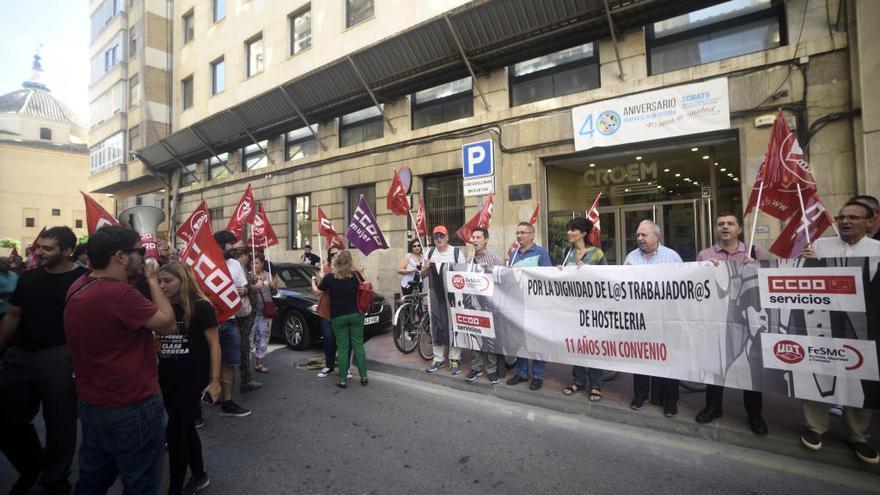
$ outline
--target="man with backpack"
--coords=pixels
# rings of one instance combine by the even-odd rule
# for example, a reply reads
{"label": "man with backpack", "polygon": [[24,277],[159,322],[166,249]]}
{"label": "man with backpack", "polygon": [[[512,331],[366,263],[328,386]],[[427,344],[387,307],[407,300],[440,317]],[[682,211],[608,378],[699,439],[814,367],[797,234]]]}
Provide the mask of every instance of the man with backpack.
{"label": "man with backpack", "polygon": [[[432,238],[435,244],[428,252],[422,273],[422,277],[426,280],[430,269],[440,270],[440,263],[465,263],[466,257],[459,248],[450,246],[448,236],[448,230],[443,226],[434,227]],[[432,373],[437,371],[444,366],[448,347],[450,371],[453,376],[462,373],[459,362],[461,355],[462,349],[450,346],[440,345],[434,343],[433,348],[434,355],[433,362],[426,368],[427,372]]]}

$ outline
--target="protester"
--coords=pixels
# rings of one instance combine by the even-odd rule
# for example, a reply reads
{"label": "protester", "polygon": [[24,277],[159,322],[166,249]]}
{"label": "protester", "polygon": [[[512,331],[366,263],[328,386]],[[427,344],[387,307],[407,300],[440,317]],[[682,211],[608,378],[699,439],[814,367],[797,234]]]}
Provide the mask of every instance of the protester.
{"label": "protester", "polygon": [[[489,233],[487,229],[480,227],[475,227],[472,232],[470,242],[474,250],[474,254],[470,262],[484,269],[488,266],[504,266],[504,261],[490,250],[488,248]],[[499,382],[498,369],[498,355],[494,352],[482,352],[478,350],[471,350],[471,371],[466,375],[465,379],[470,382],[474,381],[485,372],[487,373],[487,378],[490,384],[496,384]]]}
{"label": "protester", "polygon": [[[427,262],[423,264],[421,275],[422,279],[426,279],[432,267],[439,272],[441,263],[462,263],[466,261],[465,256],[457,247],[453,247],[449,244],[448,231],[445,226],[440,225],[434,228],[432,235],[435,246],[429,249],[426,258]],[[433,344],[433,361],[425,370],[430,373],[436,372],[445,365],[447,350],[449,359],[450,371],[453,376],[461,373],[459,361],[463,349],[452,346]]]}
{"label": "protester", "polygon": [[[330,375],[334,370],[336,362],[336,356],[337,350],[336,341],[330,320],[320,318],[323,337],[322,345],[325,355],[325,366],[318,372],[318,377],[323,378]],[[328,250],[327,261],[323,263],[321,273],[325,275],[332,272],[332,268],[331,263],[334,258],[342,250],[336,245],[332,245]],[[351,361],[351,351],[349,346],[349,351],[346,358],[350,364]],[[350,370],[346,373],[349,380],[352,376]]]}
{"label": "protester", "polygon": [[[87,271],[69,260],[77,241],[75,234],[68,227],[54,227],[42,232],[36,243],[37,268],[23,272],[20,278],[8,268],[7,258],[0,262],[0,297],[4,301],[1,312],[5,313],[0,327],[0,448],[20,474],[10,493],[26,493],[39,477],[41,487],[48,493],[70,493],[69,476],[76,443],[76,396],[72,374],[70,351],[64,334],[63,315],[66,293],[70,286]],[[44,452],[32,421],[40,408],[47,432]]]}
{"label": "protester", "polygon": [[[570,245],[565,251],[562,266],[574,266],[579,268],[584,265],[606,265],[607,261],[603,251],[589,243],[588,237],[593,228],[593,223],[588,219],[579,217],[571,219],[566,226],[567,235]],[[600,401],[602,397],[601,389],[603,380],[604,370],[596,368],[588,368],[581,366],[572,366],[572,384],[563,389],[563,395],[571,395],[586,388],[587,377],[589,380],[589,386],[588,399],[592,402]]]}
{"label": "protester", "polygon": [[313,290],[318,295],[325,291],[330,295],[331,321],[338,347],[339,363],[339,378],[336,383],[337,387],[345,388],[347,379],[342,377],[348,376],[349,360],[341,358],[348,355],[350,343],[357,363],[361,385],[368,384],[366,360],[363,344],[364,315],[357,309],[357,293],[359,285],[359,279],[353,266],[351,255],[349,251],[342,251],[332,259],[332,272],[326,275],[317,277],[312,280]]}
{"label": "protester", "polygon": [[[407,254],[404,256],[399,264],[397,272],[401,275],[400,284],[402,295],[408,295],[421,290],[421,272],[423,260],[422,257],[423,253],[421,243],[419,239],[414,239],[409,241],[407,248]],[[416,283],[413,285],[409,284]]]}
{"label": "protester", "polygon": [[88,268],[88,264],[87,245],[84,243],[77,245],[71,257],[71,260],[78,265],[85,268]]}
{"label": "protester", "polygon": [[[757,247],[753,247],[753,253],[748,253],[746,245],[740,240],[742,229],[740,217],[733,213],[721,213],[715,219],[715,237],[719,242],[699,252],[696,261],[735,261],[764,260],[763,255]],[[767,425],[762,416],[762,407],[763,399],[761,391],[743,390],[743,401],[748,417],[748,423],[752,431],[758,435],[766,435],[768,431]],[[722,417],[722,403],[724,387],[710,384],[706,386],[706,405],[697,415],[695,419],[697,423],[703,424],[710,423],[713,419]]]}
{"label": "protester", "polygon": [[[221,393],[220,378],[220,347],[215,313],[212,304],[202,292],[189,267],[177,261],[172,261],[159,268],[158,279],[161,290],[171,303],[176,319],[176,331],[172,334],[159,336],[159,383],[168,417],[166,436],[169,456],[169,495],[192,494],[207,487],[210,482],[204,467],[201,442],[195,427],[202,395],[206,393],[212,402],[218,401]],[[191,474],[189,481],[183,485],[188,467]]]}
{"label": "protester", "polygon": [[9,309],[9,299],[13,294],[19,278],[17,273],[11,270],[10,257],[0,257],[0,321]]}
{"label": "protester", "polygon": [[[511,267],[530,267],[539,266],[546,267],[553,266],[548,252],[542,247],[534,243],[535,231],[534,225],[528,222],[519,222],[516,231],[516,240],[519,247],[514,253],[511,259]],[[529,389],[535,391],[540,389],[543,384],[545,362],[537,359],[532,361],[531,379]],[[524,358],[517,358],[516,363],[517,373],[506,382],[509,385],[516,385],[529,379],[529,360]]]}
{"label": "protester", "polygon": [[873,216],[869,221],[869,225],[867,231],[867,236],[872,238],[872,239],[880,241],[880,202],[876,197],[868,195],[860,195],[850,198],[849,202],[857,202],[865,205],[873,210]]}
{"label": "protester", "polygon": [[304,246],[304,251],[301,259],[301,263],[310,265],[315,266],[320,266],[321,262],[321,258],[313,253],[312,252],[312,247],[309,243]]}
{"label": "protester", "polygon": [[[803,251],[802,256],[808,258],[845,257],[880,257],[880,242],[867,236],[868,227],[876,220],[874,210],[869,206],[859,201],[850,201],[843,206],[835,218],[838,226],[839,236],[821,238],[816,240]],[[858,458],[866,463],[877,464],[880,460],[877,450],[868,444],[870,437],[869,429],[872,421],[873,410],[847,406],[842,416],[842,434]],[[804,432],[801,437],[802,444],[812,450],[819,450],[822,446],[822,436],[827,431],[830,418],[828,404],[804,399],[802,403],[805,425]]]}
{"label": "protester", "polygon": [[268,303],[273,306],[272,296],[277,290],[277,279],[275,275],[271,275],[264,269],[267,265],[264,253],[257,252],[252,262],[254,282],[250,285],[255,295],[254,300],[254,314],[252,330],[250,334],[249,346],[253,349],[255,357],[255,371],[262,373],[268,373],[270,369],[262,363],[267,353],[272,324],[272,317],[266,316],[265,309]]}
{"label": "protester", "polygon": [[[90,494],[105,493],[119,475],[125,493],[158,493],[161,481],[164,438],[162,398],[159,393],[156,352],[153,332],[162,335],[176,332],[174,311],[158,285],[156,261],[146,260],[138,232],[121,226],[105,226],[92,233],[88,242],[89,261],[94,271],[78,279],[68,290],[64,319],[64,328],[71,352],[79,401],[78,410],[82,434],[79,456],[79,478],[75,493]],[[142,296],[129,282],[142,272],[146,275],[152,301]]]}
{"label": "protester", "polygon": [[240,353],[241,353],[239,368],[240,376],[239,392],[246,393],[262,388],[262,383],[255,381],[252,377],[250,365],[250,358],[252,350],[252,331],[256,313],[254,309],[256,305],[256,297],[252,287],[256,281],[250,268],[251,264],[251,251],[242,244],[237,244],[232,254],[245,275],[247,282],[241,297],[248,300],[236,314],[236,325],[241,337]]}
{"label": "protester", "polygon": [[[241,334],[238,329],[235,316],[221,324],[218,331],[221,350],[221,381],[222,391],[220,416],[246,417],[250,415],[251,411],[232,401],[232,392],[235,379],[235,367],[241,364]],[[233,234],[225,230],[214,233],[214,238],[223,253],[237,292],[242,298],[246,297],[248,281],[242,266],[234,257],[233,253],[236,240]]]}
{"label": "protester", "polygon": [[[675,251],[661,244],[661,231],[658,225],[650,220],[643,220],[638,226],[636,234],[638,248],[627,254],[624,265],[650,265],[672,263],[681,263],[682,259]],[[678,388],[679,384],[677,379],[662,378],[633,374],[634,397],[629,405],[632,410],[640,410],[649,396],[652,379],[655,386],[659,388],[664,410],[664,416],[673,417],[677,414]]]}

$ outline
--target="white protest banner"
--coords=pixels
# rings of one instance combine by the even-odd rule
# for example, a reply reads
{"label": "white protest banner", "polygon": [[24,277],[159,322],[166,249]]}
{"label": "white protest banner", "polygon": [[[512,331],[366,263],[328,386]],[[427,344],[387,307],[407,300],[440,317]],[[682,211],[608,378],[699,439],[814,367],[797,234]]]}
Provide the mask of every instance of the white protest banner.
{"label": "white protest banner", "polygon": [[725,77],[702,82],[665,88],[584,105],[572,109],[572,123],[576,150],[580,151],[596,147],[602,147],[721,130],[730,128],[728,82]]}
{"label": "white protest banner", "polygon": [[[880,388],[876,340],[880,334],[880,258],[847,258],[845,267],[836,266],[838,260],[784,260],[753,262],[689,263],[642,266],[583,266],[576,269],[487,267],[479,270],[470,265],[443,265],[430,273],[430,303],[432,336],[435,343],[551,362],[664,377],[744,389],[750,389],[859,407],[880,408]],[[833,290],[848,297],[846,305],[832,299],[823,309],[816,307],[815,290]],[[785,290],[786,300],[767,306],[762,303],[774,294],[769,287]]]}

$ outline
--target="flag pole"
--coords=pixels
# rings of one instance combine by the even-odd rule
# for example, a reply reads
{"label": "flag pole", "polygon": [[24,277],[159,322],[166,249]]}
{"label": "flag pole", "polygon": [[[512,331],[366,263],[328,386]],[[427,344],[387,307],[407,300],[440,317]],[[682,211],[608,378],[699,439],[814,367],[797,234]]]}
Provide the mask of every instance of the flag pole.
{"label": "flag pole", "polygon": [[806,214],[800,184],[798,181],[797,186],[798,197],[802,213],[802,221],[805,228],[805,232],[807,243],[809,246],[812,242],[811,240],[809,230],[809,223]]}
{"label": "flag pole", "polygon": [[757,220],[760,210],[762,194],[764,183],[761,179],[754,213],[753,223],[750,235],[748,248],[746,252],[748,256],[751,256],[752,249],[754,244],[754,238],[756,231]]}
{"label": "flag pole", "polygon": [[[320,231],[320,223],[319,221],[317,239],[318,243],[319,253],[321,253],[321,260],[319,268],[321,275],[323,275],[323,265],[325,261],[327,261],[328,256],[327,253],[324,253],[321,240],[322,238]],[[317,215],[317,211],[320,209],[320,205],[316,205],[316,217]]]}
{"label": "flag pole", "polygon": [[256,276],[255,271],[255,262],[254,264],[255,255],[256,249],[255,251],[256,239],[255,235],[252,224],[250,230],[251,233],[252,241],[252,258],[251,256],[252,273],[255,277]]}

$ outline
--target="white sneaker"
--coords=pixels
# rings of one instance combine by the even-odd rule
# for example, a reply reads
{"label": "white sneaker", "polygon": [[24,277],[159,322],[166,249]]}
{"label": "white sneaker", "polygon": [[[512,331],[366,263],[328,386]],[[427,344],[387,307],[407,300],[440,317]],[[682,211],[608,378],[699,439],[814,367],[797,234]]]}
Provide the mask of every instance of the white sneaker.
{"label": "white sneaker", "polygon": [[333,369],[327,367],[323,367],[317,375],[319,378],[323,378],[328,376],[328,375],[332,373]]}
{"label": "white sneaker", "polygon": [[351,371],[350,369],[347,373],[347,379],[351,379],[353,376],[352,372]]}

